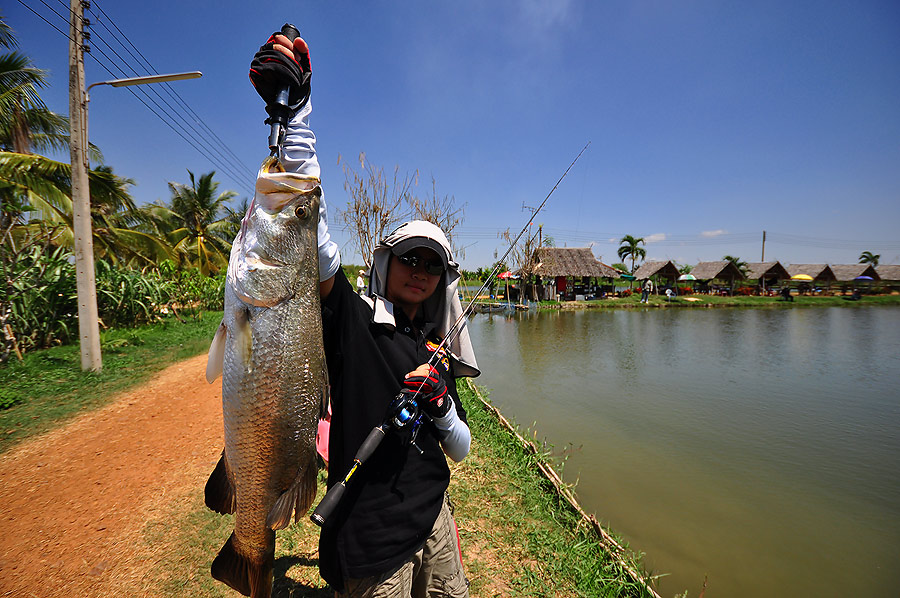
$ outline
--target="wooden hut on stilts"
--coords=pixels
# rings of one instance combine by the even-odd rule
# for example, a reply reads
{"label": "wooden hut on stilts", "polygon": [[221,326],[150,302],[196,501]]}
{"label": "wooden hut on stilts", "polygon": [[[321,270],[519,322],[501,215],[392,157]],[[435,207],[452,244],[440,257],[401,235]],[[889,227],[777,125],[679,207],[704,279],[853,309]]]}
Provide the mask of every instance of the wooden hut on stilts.
{"label": "wooden hut on stilts", "polygon": [[734,292],[735,281],[746,279],[743,273],[732,261],[723,261],[700,262],[692,268],[690,273],[697,279],[705,282],[708,291],[713,292],[710,284],[713,280],[717,279],[729,282],[729,289],[728,294],[733,296]]}
{"label": "wooden hut on stilts", "polygon": [[536,250],[534,255],[535,266],[534,273],[538,278],[539,300],[571,300],[582,299],[602,293],[602,288],[597,288],[596,279],[611,279],[620,276],[616,270],[596,259],[589,247],[581,248],[566,248],[544,247]]}

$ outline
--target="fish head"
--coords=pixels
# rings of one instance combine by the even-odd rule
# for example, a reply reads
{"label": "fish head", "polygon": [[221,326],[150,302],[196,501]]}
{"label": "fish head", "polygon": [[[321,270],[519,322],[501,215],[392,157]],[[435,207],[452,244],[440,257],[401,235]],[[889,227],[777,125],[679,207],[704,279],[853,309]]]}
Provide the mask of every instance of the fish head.
{"label": "fish head", "polygon": [[277,161],[269,158],[263,165],[258,176],[255,195],[242,222],[241,230],[233,246],[229,266],[229,277],[240,297],[253,305],[270,306],[294,294],[296,285],[305,275],[318,282],[317,235],[321,187],[318,178],[284,172]]}

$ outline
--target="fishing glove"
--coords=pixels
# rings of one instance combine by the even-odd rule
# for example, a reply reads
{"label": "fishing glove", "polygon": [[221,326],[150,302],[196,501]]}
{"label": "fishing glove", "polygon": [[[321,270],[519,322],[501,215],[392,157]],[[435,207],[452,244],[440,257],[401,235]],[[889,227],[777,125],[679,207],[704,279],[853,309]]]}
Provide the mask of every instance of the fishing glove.
{"label": "fishing glove", "polygon": [[251,62],[249,77],[257,92],[266,103],[268,113],[269,107],[273,105],[279,88],[286,84],[290,84],[290,90],[288,103],[291,117],[309,100],[310,92],[311,66],[308,53],[301,54],[299,62],[296,58],[289,58],[284,54],[274,48],[276,35],[282,34],[275,31],[254,56]]}
{"label": "fishing glove", "polygon": [[447,416],[453,404],[452,399],[448,394],[447,387],[443,379],[435,369],[432,367],[428,376],[411,376],[404,379],[402,393],[414,398],[423,411],[433,419],[440,419]]}

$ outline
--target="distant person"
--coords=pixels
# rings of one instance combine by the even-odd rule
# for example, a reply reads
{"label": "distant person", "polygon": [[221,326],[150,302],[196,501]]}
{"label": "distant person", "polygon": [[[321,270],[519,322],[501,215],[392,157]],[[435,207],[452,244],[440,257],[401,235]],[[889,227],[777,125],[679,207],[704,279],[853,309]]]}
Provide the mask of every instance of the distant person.
{"label": "distant person", "polygon": [[365,275],[365,270],[359,270],[358,276],[356,280],[356,290],[359,295],[364,295],[366,286],[364,275]]}
{"label": "distant person", "polygon": [[649,297],[653,290],[653,282],[648,278],[642,286],[642,294],[641,298],[640,303],[649,303]]}
{"label": "distant person", "polygon": [[675,295],[672,289],[667,287],[665,291],[666,297],[667,297],[667,301],[671,301]]}
{"label": "distant person", "polygon": [[791,291],[790,287],[786,287],[788,286],[782,288],[780,294],[781,292],[782,299],[785,301],[793,302],[793,296],[791,295]]}

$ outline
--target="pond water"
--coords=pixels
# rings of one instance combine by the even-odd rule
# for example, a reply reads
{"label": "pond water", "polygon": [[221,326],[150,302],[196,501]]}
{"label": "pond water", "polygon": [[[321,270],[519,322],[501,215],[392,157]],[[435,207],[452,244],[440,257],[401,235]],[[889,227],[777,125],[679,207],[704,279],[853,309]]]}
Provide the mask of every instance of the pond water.
{"label": "pond water", "polygon": [[483,374],[475,381],[488,389],[492,402],[522,427],[533,428],[567,458],[562,477],[574,483],[582,505],[642,553],[651,571],[665,574],[658,587],[664,598],[686,590],[695,597],[708,577],[707,598],[777,596],[897,596],[900,579],[900,307],[792,309],[630,309],[476,315],[468,324]]}

